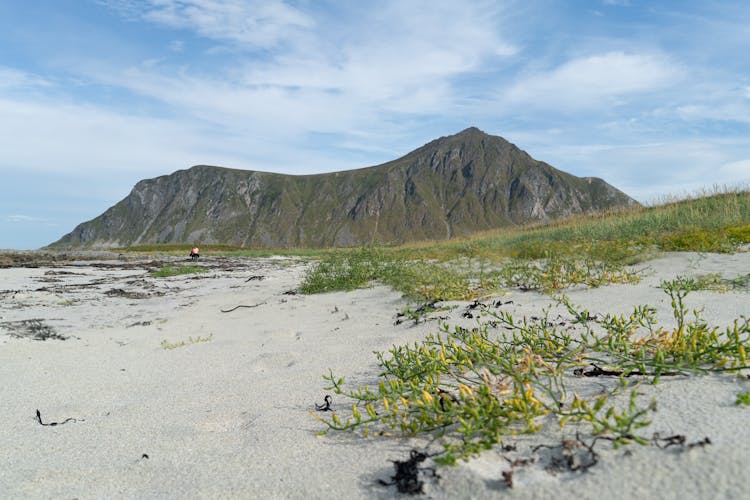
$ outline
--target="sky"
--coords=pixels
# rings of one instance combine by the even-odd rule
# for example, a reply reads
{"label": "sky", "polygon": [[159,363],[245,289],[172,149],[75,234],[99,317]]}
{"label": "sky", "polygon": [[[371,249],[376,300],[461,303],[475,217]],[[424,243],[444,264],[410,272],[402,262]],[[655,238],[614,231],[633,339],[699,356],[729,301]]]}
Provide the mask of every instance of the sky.
{"label": "sky", "polygon": [[432,140],[473,126],[507,139],[536,158],[575,175],[600,177],[644,203],[654,203],[668,196],[682,197],[719,186],[750,185],[750,9],[746,1],[574,0],[413,1],[257,0],[3,0],[0,4],[0,248],[33,249],[50,243],[124,198],[137,182],[201,164],[292,174],[320,173],[377,165],[397,158]]}

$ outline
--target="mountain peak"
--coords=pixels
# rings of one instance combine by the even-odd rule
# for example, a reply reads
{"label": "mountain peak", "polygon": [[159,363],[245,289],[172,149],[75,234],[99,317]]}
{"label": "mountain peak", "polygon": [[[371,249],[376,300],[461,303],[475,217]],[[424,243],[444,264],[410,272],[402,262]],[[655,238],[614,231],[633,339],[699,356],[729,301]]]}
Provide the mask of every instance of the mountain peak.
{"label": "mountain peak", "polygon": [[475,126],[471,126],[456,134],[454,135],[459,136],[468,136],[481,135],[485,136],[489,135]]}

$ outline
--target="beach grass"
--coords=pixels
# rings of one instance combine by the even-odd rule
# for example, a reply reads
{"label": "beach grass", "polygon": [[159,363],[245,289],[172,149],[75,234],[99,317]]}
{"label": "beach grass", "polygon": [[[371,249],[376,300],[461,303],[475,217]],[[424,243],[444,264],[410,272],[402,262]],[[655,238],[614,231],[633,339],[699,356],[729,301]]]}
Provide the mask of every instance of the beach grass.
{"label": "beach grass", "polygon": [[301,288],[303,294],[358,288],[376,280],[391,286],[408,297],[423,300],[473,299],[504,287],[553,291],[576,285],[599,286],[610,283],[634,282],[638,279],[625,266],[643,261],[667,251],[732,252],[750,242],[750,191],[725,189],[678,201],[669,201],[653,207],[638,207],[600,214],[578,216],[543,225],[487,232],[471,238],[397,246],[331,251],[317,255],[321,262],[309,272]]}
{"label": "beach grass", "polygon": [[743,244],[750,243],[750,190],[725,188],[697,194],[681,200],[666,200],[659,204],[648,207],[640,206],[601,213],[575,216],[547,223],[480,233],[470,238],[402,246],[399,250],[405,253],[415,253],[427,258],[450,260],[470,252],[479,257],[494,260],[510,257],[537,258],[549,255],[584,255],[610,261],[625,262],[654,251],[732,252]]}

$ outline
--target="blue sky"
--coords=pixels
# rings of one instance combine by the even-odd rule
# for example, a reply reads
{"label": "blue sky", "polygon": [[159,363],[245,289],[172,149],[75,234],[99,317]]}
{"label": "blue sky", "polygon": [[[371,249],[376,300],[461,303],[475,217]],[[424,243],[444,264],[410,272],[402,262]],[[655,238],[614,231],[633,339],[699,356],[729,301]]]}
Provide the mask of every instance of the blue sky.
{"label": "blue sky", "polygon": [[3,0],[0,9],[0,248],[36,248],[51,242],[125,197],[137,181],[201,164],[299,174],[365,167],[394,159],[433,139],[473,126],[508,139],[537,158],[578,176],[599,176],[645,203],[667,195],[683,196],[716,185],[750,185],[750,36],[750,9],[745,1],[546,0],[341,2],[333,0]]}

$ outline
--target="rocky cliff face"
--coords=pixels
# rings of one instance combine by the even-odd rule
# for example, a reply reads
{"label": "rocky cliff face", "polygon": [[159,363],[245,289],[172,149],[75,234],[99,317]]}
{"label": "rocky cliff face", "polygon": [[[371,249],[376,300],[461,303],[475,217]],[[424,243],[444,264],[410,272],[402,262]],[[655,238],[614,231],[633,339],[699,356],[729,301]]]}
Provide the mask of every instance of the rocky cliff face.
{"label": "rocky cliff face", "polygon": [[100,248],[158,243],[217,243],[257,247],[313,247],[390,244],[429,239],[443,239],[483,230],[634,204],[634,200],[600,179],[575,177],[537,160],[500,137],[487,135],[474,127],[457,134],[437,139],[397,160],[374,167],[327,174],[296,176],[204,166],[197,166],[166,176],[140,181],[126,198],[93,220],[81,224],[51,246]]}

